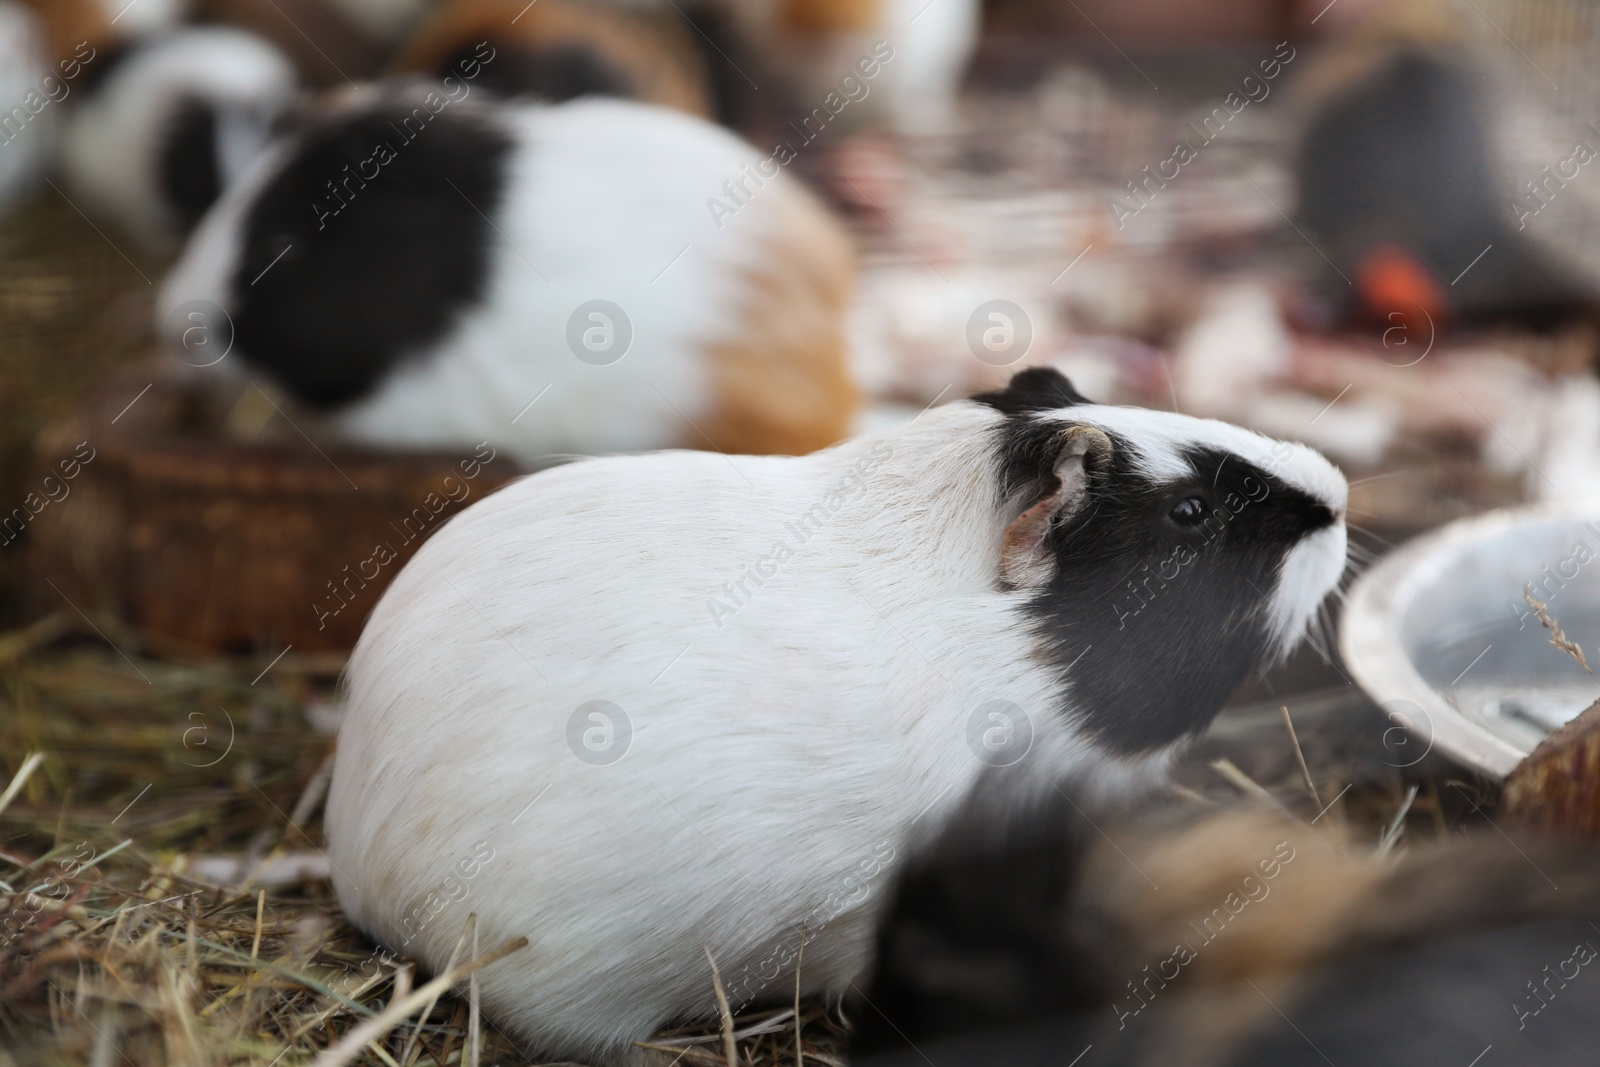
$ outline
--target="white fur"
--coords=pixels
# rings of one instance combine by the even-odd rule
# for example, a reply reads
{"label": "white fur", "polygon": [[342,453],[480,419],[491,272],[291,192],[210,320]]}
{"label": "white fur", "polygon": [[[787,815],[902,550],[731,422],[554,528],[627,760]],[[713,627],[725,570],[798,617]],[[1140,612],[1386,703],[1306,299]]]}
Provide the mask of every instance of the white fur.
{"label": "white fur", "polygon": [[429,0],[329,0],[330,4],[354,22],[375,40],[387,44],[397,43],[422,17],[430,6]]}
{"label": "white fur", "polygon": [[181,225],[160,188],[159,162],[165,128],[184,98],[200,98],[225,112],[218,140],[220,171],[225,189],[269,143],[271,123],[292,104],[298,79],[291,63],[269,43],[248,33],[224,27],[183,28],[138,47],[91,93],[75,101],[63,129],[62,168],[74,195],[86,209],[111,218],[154,248],[163,248],[179,235]]}
{"label": "white fur", "polygon": [[190,5],[188,0],[100,0],[98,5],[122,39],[126,40],[168,29],[180,23],[186,15]]}
{"label": "white fur", "polygon": [[958,89],[967,65],[976,47],[980,26],[980,4],[975,0],[884,0],[883,37],[896,49],[896,58],[884,67],[887,112],[896,128],[916,132],[935,129],[953,116]]}
{"label": "white fur", "polygon": [[[838,93],[840,80],[848,75],[868,86],[868,96],[845,112],[852,122],[868,114],[898,130],[915,133],[937,128],[952,116],[961,79],[976,47],[980,26],[981,0],[877,0],[878,23],[863,33],[840,33],[816,37],[795,32],[784,25],[783,0],[714,0],[713,6],[725,9],[765,62],[787,77],[797,94],[803,114],[823,105],[829,93]],[[872,79],[862,79],[856,65],[873,55],[875,45],[881,41],[893,48],[893,56]],[[678,16],[667,0],[588,0],[598,4],[615,4]]]}
{"label": "white fur", "polygon": [[[804,926],[803,991],[840,994],[868,962],[873,927],[897,862],[941,827],[984,779],[988,803],[1022,804],[1064,775],[1113,787],[1160,773],[1170,752],[1122,762],[1095,752],[1060,713],[1059,678],[1035,647],[1023,592],[1005,592],[998,579],[1007,512],[995,482],[998,412],[972,402],[928,411],[908,426],[795,459],[677,453],[583,461],[517,482],[449,521],[408,564],[378,604],[348,667],[349,699],[327,809],[328,846],[341,903],[356,922],[396,948],[406,941],[406,917],[433,913],[404,948],[436,970],[444,965],[470,912],[479,915],[481,946],[525,935],[530,947],[482,972],[484,1006],[498,1021],[548,1054],[617,1062],[633,1042],[674,1019],[715,1015],[708,950],[734,1000],[793,996],[793,950]],[[1010,769],[988,768],[966,741],[974,713],[998,699],[1021,707],[1035,730],[1032,749]],[[594,767],[568,749],[568,718],[590,700],[611,700],[632,720],[632,744],[617,763]],[[1147,425],[1217,439],[1212,425],[1167,414]],[[1290,474],[1311,483],[1324,476],[1310,456],[1296,456]],[[1129,425],[1132,413],[1088,407],[1089,421]],[[495,855],[467,880],[451,872],[485,848]],[[814,517],[806,540],[795,533],[807,514]]]}
{"label": "white fur", "polygon": [[[32,12],[16,3],[0,2],[0,121],[8,124],[0,132],[0,211],[6,210],[37,181],[48,158],[56,109],[61,105],[48,101],[43,82],[49,72],[44,65],[44,47],[40,25]],[[36,114],[26,103],[31,96],[39,110]]]}
{"label": "white fur", "polygon": [[1155,480],[1170,481],[1213,472],[1198,471],[1181,455],[1184,448],[1211,447],[1236,455],[1317,499],[1326,501],[1332,510],[1343,511],[1347,501],[1347,484],[1337,469],[1316,451],[1300,444],[1277,440],[1230,423],[1144,408],[1094,405],[1079,405],[1051,414],[1065,422],[1085,422],[1121,435],[1138,449],[1142,469]]}
{"label": "white fur", "polygon": [[[696,441],[692,426],[713,404],[705,349],[742,327],[740,309],[749,270],[766,262],[768,236],[804,191],[784,172],[754,191],[748,203],[718,227],[705,202],[763,156],[719,126],[667,109],[615,100],[583,99],[560,105],[505,106],[497,111],[516,144],[507,194],[493,221],[488,298],[424,355],[398,367],[374,394],[336,413],[333,426],[352,440],[387,446],[460,446],[486,440],[531,464],[554,453],[637,450]],[[254,197],[285,158],[277,152],[207,218],[158,298],[157,322],[186,300],[204,298],[228,308],[241,220]],[[621,361],[602,367],[580,361],[567,345],[567,321],[576,308],[598,298],[621,306],[633,325],[633,344]]]}

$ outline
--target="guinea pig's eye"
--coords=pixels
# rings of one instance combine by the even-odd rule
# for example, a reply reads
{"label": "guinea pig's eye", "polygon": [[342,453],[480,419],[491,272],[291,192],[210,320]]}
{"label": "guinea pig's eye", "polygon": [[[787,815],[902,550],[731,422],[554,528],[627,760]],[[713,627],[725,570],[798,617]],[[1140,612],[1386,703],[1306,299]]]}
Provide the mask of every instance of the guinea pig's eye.
{"label": "guinea pig's eye", "polygon": [[1182,499],[1173,506],[1169,512],[1169,518],[1178,525],[1187,527],[1199,525],[1206,516],[1206,505],[1204,500],[1197,496],[1191,496]]}

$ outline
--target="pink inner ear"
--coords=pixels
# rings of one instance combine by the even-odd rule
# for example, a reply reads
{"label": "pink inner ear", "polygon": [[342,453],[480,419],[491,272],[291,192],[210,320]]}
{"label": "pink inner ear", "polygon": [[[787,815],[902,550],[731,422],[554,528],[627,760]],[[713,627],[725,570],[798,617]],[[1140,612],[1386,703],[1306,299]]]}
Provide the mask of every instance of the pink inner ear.
{"label": "pink inner ear", "polygon": [[1028,508],[1006,528],[1002,545],[1002,574],[1007,582],[1016,585],[1028,584],[1034,576],[1028,572],[1039,563],[1038,550],[1056,510],[1061,506],[1063,488],[1058,481],[1055,491]]}

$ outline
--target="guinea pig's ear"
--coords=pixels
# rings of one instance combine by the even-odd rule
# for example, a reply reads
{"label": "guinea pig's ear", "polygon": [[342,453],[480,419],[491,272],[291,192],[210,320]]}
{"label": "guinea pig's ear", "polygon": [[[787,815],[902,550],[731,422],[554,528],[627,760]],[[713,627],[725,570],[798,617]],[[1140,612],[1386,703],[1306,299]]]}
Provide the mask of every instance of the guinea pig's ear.
{"label": "guinea pig's ear", "polygon": [[1110,459],[1113,448],[1110,438],[1099,429],[1084,425],[1070,426],[1056,440],[1057,446],[1049,472],[1041,472],[1041,481],[1051,487],[1043,496],[1033,499],[1006,528],[1002,544],[1001,579],[1008,589],[1025,589],[1041,586],[1053,577],[1056,566],[1045,541],[1051,527],[1076,515],[1088,500],[1091,473],[1096,469],[1104,470]]}

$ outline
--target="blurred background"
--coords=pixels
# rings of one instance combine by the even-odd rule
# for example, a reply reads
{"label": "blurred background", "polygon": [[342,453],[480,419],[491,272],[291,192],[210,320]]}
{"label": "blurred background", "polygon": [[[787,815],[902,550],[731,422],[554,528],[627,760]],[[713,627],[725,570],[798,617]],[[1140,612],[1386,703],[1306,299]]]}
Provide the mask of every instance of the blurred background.
{"label": "blurred background", "polygon": [[[1575,0],[533,0],[0,0],[0,749],[4,859],[32,873],[88,842],[106,866],[53,875],[69,904],[11,926],[0,960],[0,1011],[18,1063],[85,1062],[105,1037],[64,1017],[59,986],[102,964],[149,981],[110,1016],[135,1063],[253,1063],[321,1047],[350,1023],[317,989],[360,1001],[392,979],[317,882],[316,825],[337,718],[337,672],[383,586],[438,521],[508,479],[578,454],[670,447],[800,453],[1000,384],[1022,366],[1055,365],[1092,399],[1218,417],[1323,449],[1350,477],[1352,542],[1359,567],[1419,543],[1285,668],[1243,691],[1178,777],[1190,793],[1344,796],[1336,815],[1391,849],[1408,828],[1438,836],[1476,818],[1520,760],[1600,693],[1550,636],[1593,649],[1600,635],[1589,512],[1600,489],[1600,7]],[[212,910],[152,908],[145,956],[92,934],[128,903],[188,895]],[[458,1062],[464,1014],[447,1003],[422,1041],[363,1062]],[[214,955],[279,960],[277,972],[192,967],[197,935]],[[204,1018],[218,998],[260,1007],[222,1041]],[[818,1060],[836,1063],[841,1031],[818,1009],[806,1016]],[[167,952],[190,951],[187,993],[156,980]],[[1281,742],[1289,705],[1309,769]]]}

